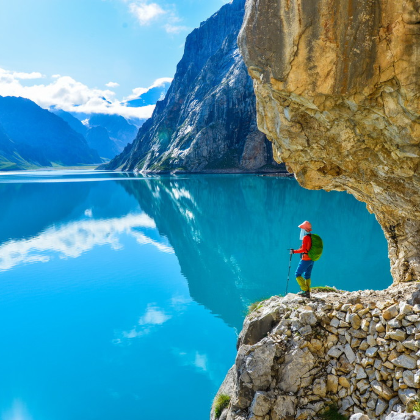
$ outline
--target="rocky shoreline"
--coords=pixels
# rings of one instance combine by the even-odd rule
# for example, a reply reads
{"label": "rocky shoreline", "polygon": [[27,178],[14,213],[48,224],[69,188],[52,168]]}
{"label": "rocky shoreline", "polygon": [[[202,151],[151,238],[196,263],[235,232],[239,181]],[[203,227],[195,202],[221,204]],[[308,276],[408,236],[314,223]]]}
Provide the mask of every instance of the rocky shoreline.
{"label": "rocky shoreline", "polygon": [[[238,351],[235,364],[230,370],[218,393],[230,396],[230,403],[222,412],[219,418],[223,420],[246,420],[318,419],[329,405],[335,405],[343,415],[354,420],[416,418],[417,414],[400,414],[412,412],[420,387],[420,291],[418,282],[393,285],[387,289],[380,291],[371,290],[350,292],[315,293],[310,301],[293,294],[283,297],[273,296],[247,316],[238,339]],[[213,406],[211,420],[216,419]]]}

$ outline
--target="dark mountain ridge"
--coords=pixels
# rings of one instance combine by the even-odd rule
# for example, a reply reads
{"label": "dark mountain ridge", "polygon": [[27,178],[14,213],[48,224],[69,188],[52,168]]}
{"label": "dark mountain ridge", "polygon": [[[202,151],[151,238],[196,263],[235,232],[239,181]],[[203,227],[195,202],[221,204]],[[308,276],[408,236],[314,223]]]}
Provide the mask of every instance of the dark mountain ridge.
{"label": "dark mountain ridge", "polygon": [[271,144],[257,128],[256,119],[255,97],[251,79],[248,74],[238,49],[237,38],[244,16],[244,0],[232,0],[187,36],[184,54],[177,67],[177,71],[164,100],[157,102],[153,115],[140,129],[134,142],[126,147],[123,152],[109,163],[100,167],[102,169],[120,169],[125,171],[160,172],[184,171],[189,172],[234,172],[277,171],[281,168],[273,159]]}
{"label": "dark mountain ridge", "polygon": [[114,141],[117,151],[112,157],[121,152],[128,143],[132,141],[136,136],[138,129],[135,125],[129,123],[124,117],[119,115],[97,114],[93,114],[89,119],[89,127],[104,127],[108,132],[109,137]]}
{"label": "dark mountain ridge", "polygon": [[[53,107],[50,111],[57,115],[68,123],[72,129],[84,136],[90,148],[96,150],[102,158],[111,159],[123,151],[124,147],[136,137],[138,127],[128,122],[127,119],[120,115],[72,113]],[[81,120],[88,120],[83,122]]]}
{"label": "dark mountain ridge", "polygon": [[[4,164],[2,169],[25,169],[29,167],[58,165],[69,166],[88,164],[95,164],[101,161],[97,152],[89,148],[83,136],[72,129],[66,122],[56,115],[40,107],[29,99],[18,97],[0,97],[0,123],[3,128],[3,147],[0,152],[4,160],[15,164],[8,167]],[[9,139],[8,143],[5,137]]]}
{"label": "dark mountain ridge", "polygon": [[17,146],[9,137],[0,123],[0,171],[22,169],[30,166],[30,163],[25,160],[20,154]]}
{"label": "dark mountain ridge", "polygon": [[109,136],[109,132],[105,127],[101,126],[94,126],[88,130],[86,135],[86,139],[90,147],[98,152],[100,156],[104,158],[111,159],[117,155],[120,151],[117,147],[114,141]]}

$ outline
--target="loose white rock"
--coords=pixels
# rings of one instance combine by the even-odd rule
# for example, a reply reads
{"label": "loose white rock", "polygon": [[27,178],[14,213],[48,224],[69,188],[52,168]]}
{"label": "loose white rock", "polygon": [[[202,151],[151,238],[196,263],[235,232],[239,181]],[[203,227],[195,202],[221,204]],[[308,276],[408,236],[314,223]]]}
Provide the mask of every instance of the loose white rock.
{"label": "loose white rock", "polygon": [[417,365],[417,360],[412,357],[404,354],[396,358],[391,361],[395,366],[401,367],[407,369],[415,369]]}
{"label": "loose white rock", "polygon": [[399,329],[397,330],[388,332],[385,337],[385,338],[392,339],[396,340],[401,341],[405,340],[406,336],[406,332],[400,329]]}
{"label": "loose white rock", "polygon": [[413,389],[408,388],[406,389],[401,389],[398,391],[398,395],[403,404],[406,406],[409,401],[413,401],[416,399],[417,395],[415,390]]}
{"label": "loose white rock", "polygon": [[265,392],[257,391],[255,395],[251,406],[250,409],[252,413],[258,416],[263,416],[267,414],[269,412],[271,408],[272,401],[271,399],[267,397],[267,393]]}
{"label": "loose white rock", "polygon": [[349,420],[370,420],[368,416],[366,415],[361,413],[357,413],[357,414],[352,415]]}
{"label": "loose white rock", "polygon": [[343,346],[339,345],[333,347],[328,351],[327,355],[336,358],[340,357],[340,356],[344,351],[344,350]]}
{"label": "loose white rock", "polygon": [[375,357],[375,355],[376,355],[378,351],[378,347],[370,347],[370,348],[366,350],[366,355],[371,358]]}

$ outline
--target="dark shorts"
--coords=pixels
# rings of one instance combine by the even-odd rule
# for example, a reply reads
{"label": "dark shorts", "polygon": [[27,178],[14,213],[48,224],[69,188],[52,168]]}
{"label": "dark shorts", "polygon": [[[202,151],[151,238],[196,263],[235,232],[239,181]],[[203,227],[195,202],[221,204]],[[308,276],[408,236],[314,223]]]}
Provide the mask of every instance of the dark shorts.
{"label": "dark shorts", "polygon": [[302,274],[305,279],[310,279],[312,270],[313,269],[314,261],[310,260],[300,260],[299,264],[296,270],[295,275],[297,277],[302,276]]}

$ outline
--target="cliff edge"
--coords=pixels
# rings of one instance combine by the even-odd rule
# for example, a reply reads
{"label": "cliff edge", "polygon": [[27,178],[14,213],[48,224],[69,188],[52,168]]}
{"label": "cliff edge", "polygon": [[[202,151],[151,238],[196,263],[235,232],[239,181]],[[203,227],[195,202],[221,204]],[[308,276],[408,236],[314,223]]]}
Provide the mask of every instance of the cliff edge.
{"label": "cliff edge", "polygon": [[392,274],[395,282],[420,280],[420,147],[420,2],[416,0],[393,1],[389,0],[247,0],[245,18],[239,38],[240,49],[253,80],[257,101],[258,127],[273,142],[275,159],[286,163],[302,186],[310,189],[345,190],[366,203],[369,210],[374,212],[385,233],[388,243]]}
{"label": "cliff edge", "polygon": [[[374,291],[315,293],[311,302],[291,293],[283,298],[274,296],[258,306],[245,320],[238,342],[238,351],[235,364],[230,370],[218,393],[230,403],[216,416],[217,402],[212,407],[211,420],[278,420],[336,418],[338,413],[352,419],[416,419],[420,414],[396,414],[411,412],[418,399],[420,384],[420,290],[416,283],[394,285],[384,291]],[[321,417],[329,407],[336,407],[336,417]]]}

